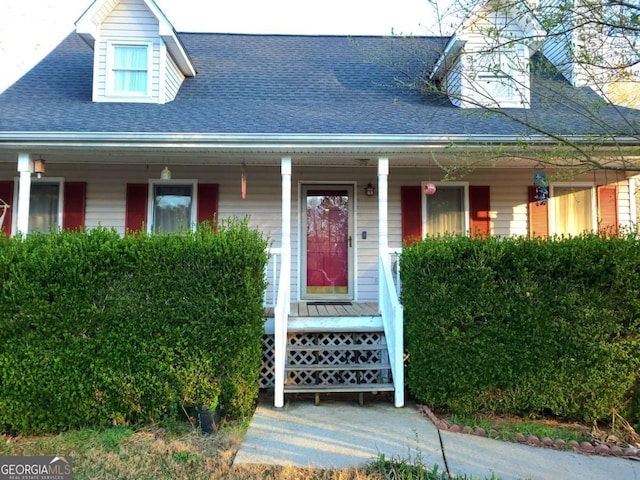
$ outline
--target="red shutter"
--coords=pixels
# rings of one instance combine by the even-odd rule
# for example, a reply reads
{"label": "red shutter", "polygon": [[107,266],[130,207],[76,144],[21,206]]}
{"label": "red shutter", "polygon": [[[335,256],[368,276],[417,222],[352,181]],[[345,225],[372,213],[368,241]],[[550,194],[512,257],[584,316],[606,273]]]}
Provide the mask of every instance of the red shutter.
{"label": "red shutter", "polygon": [[217,222],[218,204],[218,184],[198,184],[197,188],[198,192],[197,221],[199,223],[206,221],[210,221],[215,226]]}
{"label": "red shutter", "polygon": [[82,230],[85,225],[86,188],[86,182],[65,182],[63,199],[64,203],[63,208],[63,230]]}
{"label": "red shutter", "polygon": [[125,231],[127,234],[142,231],[146,223],[147,219],[148,191],[148,184],[127,184],[126,195],[126,206]]}
{"label": "red shutter", "polygon": [[528,186],[528,203],[529,225],[529,238],[548,237],[548,204],[540,204],[536,205],[536,201],[535,197],[536,193],[536,186]]}
{"label": "red shutter", "polygon": [[619,225],[618,221],[617,202],[617,190],[616,186],[597,186],[598,204],[598,231],[602,233],[611,234],[617,232]]}
{"label": "red shutter", "polygon": [[[14,206],[13,203],[13,199],[14,181],[0,181],[0,198],[10,206],[7,210],[2,225],[0,225],[0,230],[2,230],[7,238],[11,236],[12,220],[12,214]],[[2,212],[2,207],[0,207],[0,215]]]}
{"label": "red shutter", "polygon": [[479,237],[483,238],[489,236],[491,232],[490,205],[490,186],[469,186],[470,227],[470,233],[472,237]]}
{"label": "red shutter", "polygon": [[422,188],[419,186],[401,186],[401,213],[402,237],[403,243],[410,245],[414,242],[422,238]]}

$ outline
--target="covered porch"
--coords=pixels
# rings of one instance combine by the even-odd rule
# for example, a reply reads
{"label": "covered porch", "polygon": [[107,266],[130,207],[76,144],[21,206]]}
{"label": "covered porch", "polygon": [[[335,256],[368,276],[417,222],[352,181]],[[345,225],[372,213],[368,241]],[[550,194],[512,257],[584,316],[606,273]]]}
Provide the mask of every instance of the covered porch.
{"label": "covered porch", "polygon": [[[292,259],[292,164],[291,157],[283,157],[281,161],[282,195],[282,222],[280,247],[271,251],[275,256],[270,292],[273,299],[274,369],[274,407],[284,407],[286,392],[300,391],[307,392],[358,391],[394,390],[394,405],[401,408],[404,404],[403,327],[403,309],[399,302],[398,285],[392,273],[390,256],[398,253],[389,249],[388,232],[388,190],[389,160],[385,157],[378,158],[377,174],[378,222],[378,302],[359,304],[352,298],[337,297],[339,301],[334,301],[330,298],[310,301],[300,301],[299,295],[291,291]],[[329,367],[325,363],[326,354],[345,361],[334,361],[330,369],[340,371],[347,370],[354,374],[345,381],[315,377],[312,381],[299,384],[291,370],[305,370],[308,377],[312,371],[326,371]],[[360,352],[376,350],[376,364],[352,361],[354,357],[365,358]],[[311,357],[316,359],[301,366],[294,365],[296,354],[312,350]],[[385,381],[362,381],[362,376],[356,373],[363,370],[379,372],[375,375]],[[378,336],[373,347],[369,340],[353,336],[360,333],[369,333]],[[340,344],[319,337],[328,333],[340,336],[344,339]],[[299,334],[311,335],[300,346]]]}

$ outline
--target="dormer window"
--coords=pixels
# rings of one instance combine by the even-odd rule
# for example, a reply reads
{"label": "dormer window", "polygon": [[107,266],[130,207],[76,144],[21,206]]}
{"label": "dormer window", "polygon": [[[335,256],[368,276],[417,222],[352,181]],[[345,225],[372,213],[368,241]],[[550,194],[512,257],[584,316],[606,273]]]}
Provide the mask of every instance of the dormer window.
{"label": "dormer window", "polygon": [[504,100],[513,100],[515,88],[514,83],[514,75],[516,72],[514,66],[516,55],[514,51],[510,50],[504,50],[481,54],[483,58],[478,76],[479,83],[487,97],[489,101],[494,100],[497,104]]}
{"label": "dormer window", "polygon": [[110,60],[109,76],[108,81],[109,90],[110,95],[128,97],[143,97],[149,95],[150,87],[150,76],[149,67],[151,63],[151,43],[122,44],[118,43],[111,43],[108,48]]}
{"label": "dormer window", "polygon": [[92,99],[96,102],[152,103],[163,104],[174,100],[185,78],[196,76],[196,71],[182,43],[171,24],[153,0],[95,0],[76,23],[76,31],[94,50],[93,91]]}

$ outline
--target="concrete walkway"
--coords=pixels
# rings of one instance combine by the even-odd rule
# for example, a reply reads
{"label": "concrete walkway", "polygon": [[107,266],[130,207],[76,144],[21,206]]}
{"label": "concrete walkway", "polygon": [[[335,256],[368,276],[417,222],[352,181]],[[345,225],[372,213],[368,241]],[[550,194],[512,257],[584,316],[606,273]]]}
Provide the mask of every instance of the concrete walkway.
{"label": "concrete walkway", "polygon": [[445,470],[445,456],[450,472],[467,475],[476,479],[489,479],[493,475],[500,479],[599,480],[603,479],[620,480],[633,479],[640,480],[640,462],[623,458],[592,456],[565,451],[533,447],[463,434],[441,432],[443,448],[436,427],[413,405],[398,409],[387,403],[367,403],[363,406],[350,402],[324,401],[316,407],[311,399],[290,401],[283,409],[276,409],[266,402],[258,406],[243,442],[233,464],[257,464],[311,466],[322,468],[343,468],[360,466],[384,454],[387,459],[418,460],[426,467],[437,465],[440,470]]}

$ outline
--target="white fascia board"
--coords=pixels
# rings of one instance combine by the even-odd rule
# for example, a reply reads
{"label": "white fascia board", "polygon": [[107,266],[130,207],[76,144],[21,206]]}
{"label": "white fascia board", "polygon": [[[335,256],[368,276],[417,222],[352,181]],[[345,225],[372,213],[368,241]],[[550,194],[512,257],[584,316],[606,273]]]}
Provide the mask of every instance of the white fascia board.
{"label": "white fascia board", "polygon": [[455,62],[453,61],[458,55],[466,43],[466,40],[454,34],[450,39],[446,46],[444,51],[436,63],[433,70],[429,76],[429,80],[440,79],[446,75],[451,67]]}
{"label": "white fascia board", "polygon": [[182,43],[177,36],[175,32],[172,28],[170,34],[164,33],[162,27],[160,30],[160,35],[162,39],[167,46],[169,53],[185,76],[189,77],[193,77],[196,75],[196,71]]}
{"label": "white fascia board", "polygon": [[110,12],[118,2],[114,3],[114,0],[95,0],[82,14],[75,23],[76,31],[89,46],[93,47],[99,36],[99,28],[102,22],[105,18],[105,10],[102,8],[107,4],[111,4]]}
{"label": "white fascia board", "polygon": [[170,54],[185,76],[192,77],[196,76],[196,71],[181,41],[180,41],[172,24],[153,0],[143,0],[159,22],[159,34],[167,46]]}

